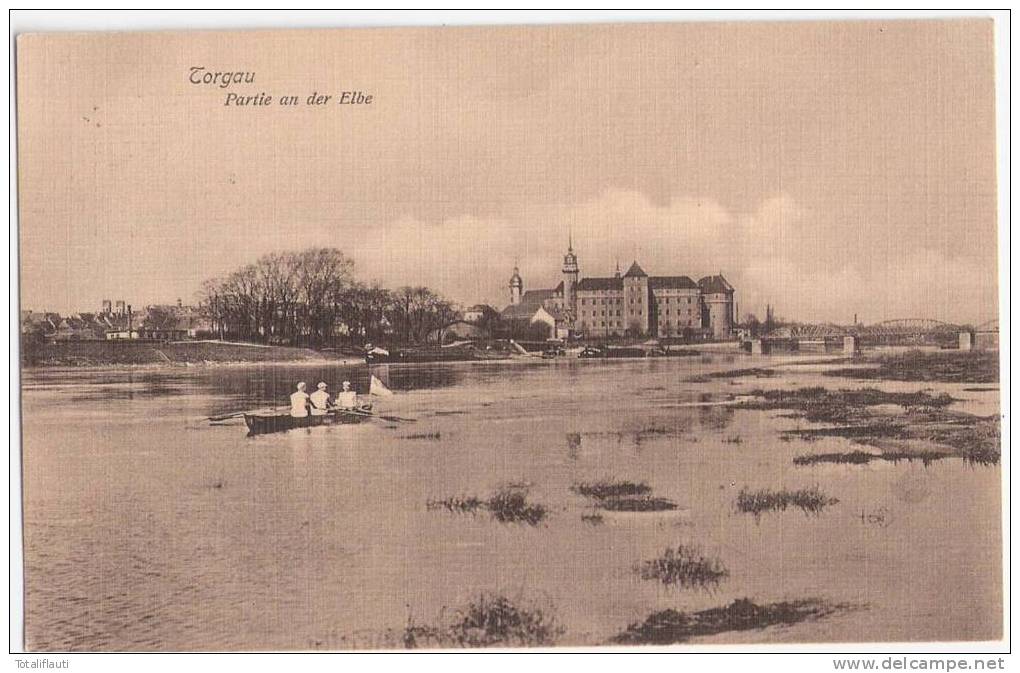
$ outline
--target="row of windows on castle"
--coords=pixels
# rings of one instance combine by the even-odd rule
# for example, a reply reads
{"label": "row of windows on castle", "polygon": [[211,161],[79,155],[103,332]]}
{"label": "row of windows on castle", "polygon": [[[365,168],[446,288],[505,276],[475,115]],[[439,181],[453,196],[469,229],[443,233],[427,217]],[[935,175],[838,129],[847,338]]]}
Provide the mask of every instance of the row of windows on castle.
{"label": "row of windows on castle", "polygon": [[[589,308],[585,298],[580,298],[579,303],[583,308],[579,309],[577,318],[580,327],[598,327],[621,328],[625,326],[622,319],[625,317],[643,319],[644,308],[630,306],[626,310],[614,307],[622,304],[621,298],[602,298],[597,301],[591,298],[591,305],[599,308]],[[661,328],[674,323],[676,327],[693,327],[701,325],[700,312],[696,308],[691,298],[686,298],[686,308],[679,306],[682,298],[677,298],[678,306],[674,309],[668,306],[672,298],[666,298],[655,302],[658,309],[657,323]],[[642,304],[631,299],[629,304]]]}
{"label": "row of windows on castle", "polygon": [[[659,323],[668,322],[671,315],[676,315],[676,325],[694,326],[695,307],[691,297],[682,298],[677,296],[677,306],[675,310],[671,307],[672,297],[666,297],[662,299],[656,298],[655,304],[659,311]],[[603,308],[607,305],[611,306],[619,306],[623,303],[621,298],[593,298],[589,301],[591,306],[603,306],[601,309],[588,309],[588,299],[583,297],[578,300],[581,307],[578,312],[578,318],[583,325],[585,318],[589,316],[593,318],[602,317],[620,317],[624,315],[621,308]],[[626,316],[643,317],[643,308],[633,308],[634,304],[644,305],[641,301],[630,297]],[[682,300],[686,301],[686,310],[681,309]],[[686,324],[680,316],[682,315],[686,316]],[[609,327],[622,326],[610,323]]]}

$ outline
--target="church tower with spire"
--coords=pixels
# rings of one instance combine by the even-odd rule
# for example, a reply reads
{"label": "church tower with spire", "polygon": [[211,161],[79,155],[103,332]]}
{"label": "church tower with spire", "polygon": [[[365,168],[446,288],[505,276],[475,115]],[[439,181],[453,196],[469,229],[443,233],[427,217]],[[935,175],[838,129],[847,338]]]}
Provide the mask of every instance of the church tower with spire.
{"label": "church tower with spire", "polygon": [[579,269],[577,257],[574,252],[572,246],[572,233],[568,240],[568,250],[565,256],[562,270],[563,276],[563,307],[572,315],[576,315],[576,294],[579,277]]}
{"label": "church tower with spire", "polygon": [[518,266],[515,264],[509,284],[510,290],[510,301],[511,305],[520,305],[523,292],[523,281],[520,275]]}

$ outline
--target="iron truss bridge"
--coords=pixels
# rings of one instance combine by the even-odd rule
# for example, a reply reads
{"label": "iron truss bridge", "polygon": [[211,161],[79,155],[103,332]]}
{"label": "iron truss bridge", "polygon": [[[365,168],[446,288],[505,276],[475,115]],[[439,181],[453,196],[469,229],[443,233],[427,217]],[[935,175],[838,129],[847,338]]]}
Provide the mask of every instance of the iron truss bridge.
{"label": "iron truss bridge", "polygon": [[[897,319],[885,321],[871,325],[801,324],[787,326],[773,331],[765,338],[783,338],[801,340],[816,340],[833,339],[848,336],[856,337],[861,340],[872,340],[946,338],[964,331],[969,331],[973,328],[931,319]],[[997,321],[989,321],[995,323],[994,327],[997,332]]]}

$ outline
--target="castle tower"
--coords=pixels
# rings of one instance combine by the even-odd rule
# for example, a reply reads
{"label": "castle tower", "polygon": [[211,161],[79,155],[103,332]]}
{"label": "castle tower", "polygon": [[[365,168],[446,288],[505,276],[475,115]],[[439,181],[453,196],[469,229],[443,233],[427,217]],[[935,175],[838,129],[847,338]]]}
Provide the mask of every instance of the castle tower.
{"label": "castle tower", "polygon": [[563,306],[565,310],[569,311],[571,315],[576,315],[576,290],[579,278],[579,270],[578,261],[572,247],[572,234],[568,241],[568,249],[567,253],[564,257],[562,272],[564,276],[563,281]]}
{"label": "castle tower", "polygon": [[649,277],[635,260],[623,277],[624,299],[624,305],[627,329],[641,335],[651,334],[651,326],[655,324],[652,320],[652,311],[653,305],[649,285]]}
{"label": "castle tower", "polygon": [[[702,315],[702,326],[711,330],[713,338],[717,340],[723,340],[731,338],[734,322],[734,287],[720,274],[713,276],[707,276],[698,281],[698,286],[701,293]],[[771,319],[771,307],[768,307],[766,316],[767,330]]]}
{"label": "castle tower", "polygon": [[509,284],[510,290],[510,301],[511,305],[520,305],[523,292],[523,281],[519,273],[519,268],[515,265]]}

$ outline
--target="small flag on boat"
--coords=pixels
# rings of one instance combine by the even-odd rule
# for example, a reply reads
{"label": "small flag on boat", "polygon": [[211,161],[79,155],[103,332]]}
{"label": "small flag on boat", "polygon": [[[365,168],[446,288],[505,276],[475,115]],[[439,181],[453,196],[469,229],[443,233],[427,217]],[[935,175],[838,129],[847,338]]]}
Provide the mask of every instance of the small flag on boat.
{"label": "small flag on boat", "polygon": [[370,383],[369,394],[377,396],[392,396],[394,393],[384,385],[382,381],[373,374],[370,374]]}

